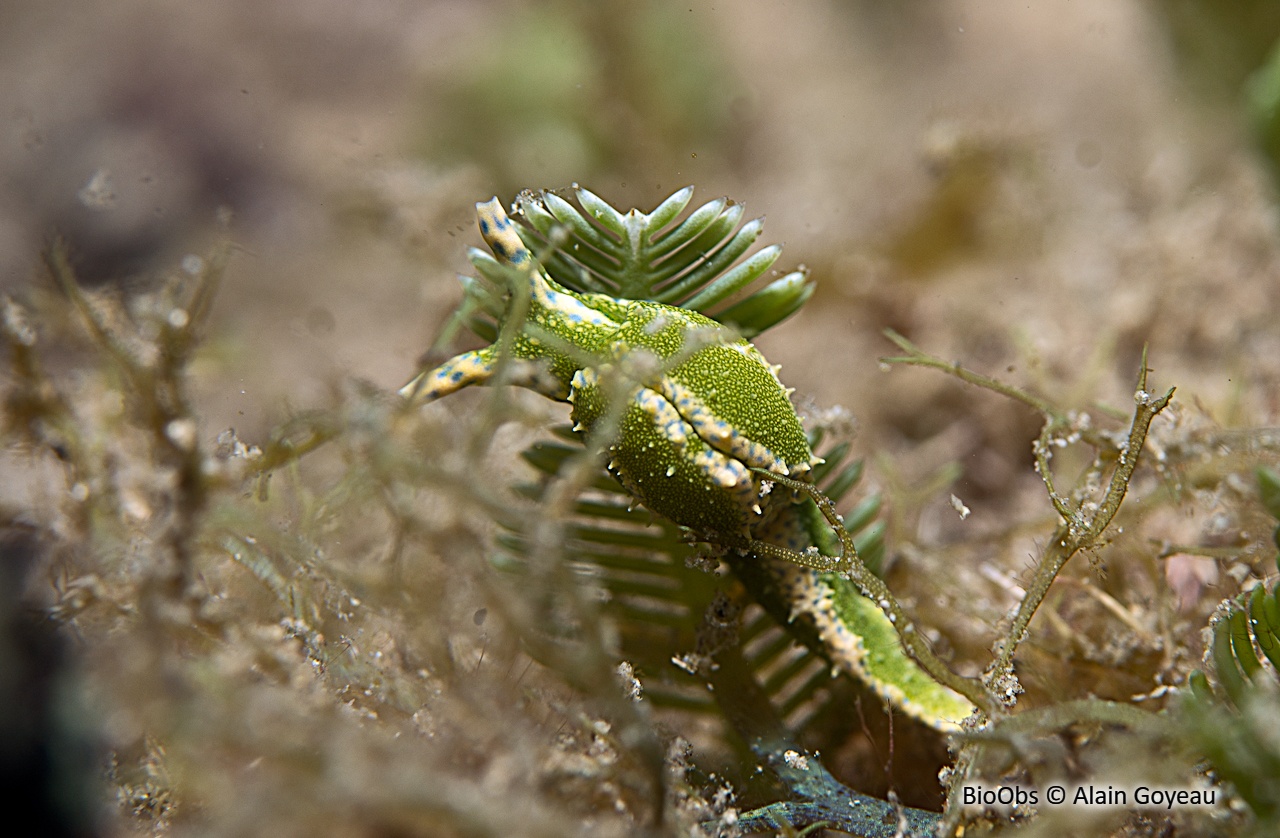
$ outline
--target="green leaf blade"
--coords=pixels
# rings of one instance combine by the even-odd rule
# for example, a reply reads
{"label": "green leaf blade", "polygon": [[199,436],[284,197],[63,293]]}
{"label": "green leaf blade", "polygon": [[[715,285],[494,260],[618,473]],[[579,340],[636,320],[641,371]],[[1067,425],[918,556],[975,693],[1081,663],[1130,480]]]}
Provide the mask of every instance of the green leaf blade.
{"label": "green leaf blade", "polygon": [[685,302],[684,307],[699,310],[714,305],[739,291],[758,278],[776,261],[781,251],[781,246],[773,245],[759,251],[744,262],[709,284],[699,293]]}
{"label": "green leaf blade", "polygon": [[734,328],[741,334],[749,339],[788,318],[797,311],[811,298],[816,286],[805,271],[795,271],[773,282],[737,303],[715,315],[716,319]]}
{"label": "green leaf blade", "polygon": [[690,186],[677,191],[667,198],[652,212],[645,217],[644,231],[647,237],[651,240],[659,236],[664,229],[687,207],[693,196],[694,188]]}
{"label": "green leaf blade", "polygon": [[579,202],[596,221],[625,241],[627,237],[627,222],[623,215],[606,202],[585,188],[577,188],[576,193]]}

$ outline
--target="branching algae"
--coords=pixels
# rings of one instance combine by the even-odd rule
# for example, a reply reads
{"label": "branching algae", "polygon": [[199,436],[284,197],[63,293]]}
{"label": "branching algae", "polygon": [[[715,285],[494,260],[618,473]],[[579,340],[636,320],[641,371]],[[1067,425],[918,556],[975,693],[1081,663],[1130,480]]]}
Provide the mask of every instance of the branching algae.
{"label": "branching algae", "polygon": [[[1127,438],[1089,435],[1111,477],[1100,503],[1075,506],[1054,489],[1048,466],[1048,443],[1079,432],[1069,414],[1041,399],[927,355],[896,334],[888,334],[907,354],[887,362],[929,366],[1026,404],[1045,416],[1037,460],[1061,522],[1007,631],[995,644],[993,662],[981,678],[960,677],[938,658],[888,587],[863,561],[883,545],[866,528],[879,506],[865,503],[843,520],[834,503],[858,478],[859,466],[839,467],[848,447],[837,446],[818,455],[821,433],[805,432],[778,373],[748,340],[798,310],[813,289],[803,271],[787,275],[733,305],[725,302],[762,275],[777,257],[778,247],[766,248],[737,264],[761,230],[757,221],[736,230],[742,209],[724,201],[711,202],[677,221],[691,199],[691,189],[679,191],[650,213],[621,213],[581,188],[575,196],[592,220],[553,193],[523,194],[514,207],[525,223],[513,223],[497,199],[478,205],[479,227],[495,258],[476,250],[470,257],[482,278],[464,280],[467,297],[452,326],[464,323],[491,343],[420,373],[399,392],[409,404],[429,402],[474,384],[520,385],[571,406],[572,434],[586,449],[543,443],[524,455],[542,474],[562,478],[554,507],[566,514],[566,493],[589,488],[629,507],[580,500],[577,512],[590,522],[568,530],[580,545],[564,553],[599,573],[650,574],[640,581],[604,583],[614,596],[657,581],[695,589],[707,586],[678,565],[680,550],[647,531],[630,506],[656,513],[655,528],[703,545],[703,554],[730,567],[749,596],[778,624],[832,665],[866,683],[893,706],[953,738],[958,759],[947,775],[949,802],[945,816],[895,806],[843,788],[816,763],[786,758],[799,753],[778,718],[769,685],[733,635],[743,604],[693,590],[661,600],[703,610],[695,650],[673,661],[708,685],[721,712],[798,799],[744,814],[738,826],[749,830],[827,821],[860,834],[892,834],[886,823],[914,834],[959,828],[962,815],[954,792],[983,773],[989,743],[1026,726],[1047,732],[1078,722],[1117,723],[1137,731],[1164,727],[1148,714],[1115,702],[1085,700],[1048,716],[1008,715],[1021,689],[1013,672],[1014,655],[1050,585],[1071,556],[1100,544],[1125,495],[1151,422],[1173,395],[1147,393],[1145,355],[1135,397],[1137,406]],[[519,563],[548,548],[515,523],[498,541]],[[565,466],[574,456],[604,465],[612,479],[601,482]],[[658,619],[624,607],[615,612],[639,622]],[[618,550],[632,549],[662,559],[648,564]],[[542,490],[525,486],[525,495],[546,500]],[[982,733],[960,733],[966,718]]]}
{"label": "branching algae", "polygon": [[[777,260],[778,247],[747,254],[761,230],[757,221],[739,227],[742,208],[718,200],[685,214],[692,195],[686,188],[649,213],[619,213],[584,189],[575,196],[585,213],[552,194],[521,195],[515,222],[496,200],[480,205],[481,229],[494,254],[471,253],[480,277],[464,280],[467,298],[451,326],[466,325],[490,343],[415,376],[392,407],[379,394],[352,399],[363,423],[376,414],[383,453],[369,461],[420,466],[386,431],[406,409],[474,384],[521,385],[570,405],[574,428],[523,452],[525,460],[550,481],[515,489],[541,502],[537,515],[509,515],[495,498],[483,507],[499,525],[494,563],[531,577],[518,600],[576,596],[586,604],[591,590],[567,582],[593,579],[605,596],[566,615],[534,604],[518,623],[525,650],[540,660],[563,663],[555,649],[592,647],[590,696],[615,696],[608,712],[618,739],[646,771],[655,807],[679,801],[681,780],[671,780],[647,707],[615,688],[617,664],[654,705],[715,708],[793,796],[718,824],[746,831],[828,824],[861,835],[953,833],[976,817],[958,805],[960,787],[1005,777],[1038,783],[1050,775],[1025,749],[1036,737],[1056,742],[1074,728],[1098,728],[1133,753],[1164,754],[1186,738],[1179,725],[1195,728],[1202,753],[1264,825],[1275,823],[1274,752],[1264,736],[1273,714],[1280,627],[1275,591],[1259,586],[1223,610],[1213,625],[1209,673],[1193,677],[1183,719],[1089,696],[1013,712],[1019,690],[1014,657],[1055,578],[1071,557],[1103,546],[1123,501],[1151,424],[1173,395],[1148,391],[1144,356],[1129,433],[1101,432],[1051,403],[924,353],[899,335],[889,334],[903,353],[887,362],[927,366],[1020,401],[1045,417],[1033,451],[1057,519],[1015,610],[996,636],[990,663],[980,679],[959,677],[934,656],[907,612],[876,574],[878,501],[871,496],[841,519],[835,505],[859,479],[860,465],[843,463],[850,446],[829,444],[820,426],[804,429],[778,373],[748,341],[801,307],[813,289],[803,270],[788,274],[733,302]],[[139,580],[140,638],[176,628],[206,603],[195,585],[211,549],[241,564],[272,591],[310,659],[342,686],[377,683],[386,674],[349,656],[342,638],[325,643],[318,594],[293,580],[314,571],[309,543],[278,549],[261,546],[244,503],[261,504],[267,495],[242,493],[246,479],[265,489],[266,476],[357,427],[343,413],[319,411],[290,420],[233,470],[189,445],[197,421],[182,390],[182,365],[207,314],[219,259],[190,298],[155,308],[165,325],[150,331],[164,364],[149,367],[78,289],[57,250],[48,266],[143,410],[135,412],[165,473],[186,474],[179,513],[160,522],[166,537],[149,539],[168,558]],[[792,738],[805,708],[839,692],[829,685],[832,666],[860,679],[901,710],[949,736],[955,758],[945,775],[947,810],[941,814],[905,808],[846,789]],[[73,477],[107,473],[87,452],[72,411],[37,369],[33,334],[15,303],[4,303],[0,337],[12,348],[14,376],[5,403],[9,423],[71,464]],[[1098,452],[1079,489],[1057,490],[1050,456],[1078,439]],[[395,708],[409,715],[424,705],[418,668],[404,674]],[[1267,471],[1258,475],[1265,509],[1280,519],[1280,478]],[[109,510],[84,519],[84,543],[124,542],[92,527],[119,517]],[[429,468],[414,476],[389,469],[386,484],[435,485],[445,474]],[[799,667],[779,626],[816,652]],[[1200,756],[1180,755],[1170,771],[1191,777]],[[728,585],[702,568],[727,566],[741,584]],[[586,667],[555,666],[575,686]],[[690,567],[693,541],[711,561]],[[1055,813],[1020,812],[1052,828]]]}
{"label": "branching algae", "polygon": [[[400,393],[411,401],[431,401],[476,383],[516,383],[571,405],[574,430],[605,453],[608,469],[636,502],[673,522],[735,564],[755,563],[767,567],[769,575],[743,574],[784,599],[792,620],[804,616],[816,629],[831,662],[863,680],[904,711],[940,729],[956,729],[982,694],[950,672],[927,649],[885,585],[865,568],[830,501],[813,488],[809,475],[817,461],[775,368],[744,337],[696,310],[697,296],[685,308],[651,300],[575,292],[553,280],[524,243],[497,198],[477,206],[480,232],[500,262],[508,293],[496,342],[463,354],[415,377]],[[616,259],[636,240],[674,249],[697,244],[688,222],[666,229],[690,197],[686,189],[649,214],[620,215],[583,189],[579,199],[612,234]],[[730,256],[717,250],[706,257],[710,267]],[[895,622],[902,629],[910,656],[899,642]]]}

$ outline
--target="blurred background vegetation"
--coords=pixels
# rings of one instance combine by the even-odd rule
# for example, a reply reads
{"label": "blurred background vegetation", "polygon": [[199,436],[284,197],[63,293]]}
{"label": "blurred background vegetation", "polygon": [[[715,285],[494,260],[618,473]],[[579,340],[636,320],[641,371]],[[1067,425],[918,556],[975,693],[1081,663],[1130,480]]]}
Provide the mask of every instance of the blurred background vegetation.
{"label": "blurred background vegetation", "polygon": [[[384,395],[407,380],[458,300],[477,200],[580,183],[617,206],[646,208],[688,183],[703,201],[726,194],[768,220],[765,239],[786,243],[779,270],[806,263],[819,286],[808,308],[758,342],[815,423],[840,404],[871,484],[886,495],[892,582],[935,629],[959,668],[980,666],[1055,518],[1030,463],[1039,418],[1022,407],[922,370],[880,370],[888,326],[935,352],[1100,417],[1126,411],[1144,343],[1157,387],[1177,385],[1177,405],[1157,422],[1122,532],[1089,563],[1068,566],[1019,659],[1028,708],[1090,695],[1160,707],[1202,660],[1203,630],[1221,601],[1274,576],[1273,521],[1259,504],[1253,466],[1277,463],[1271,428],[1280,409],[1280,260],[1276,215],[1279,14],[1272,2],[734,2],[229,2],[199,5],[127,1],[1,5],[0,288],[21,306],[6,309],[6,446],[0,457],[3,739],[5,792],[42,808],[68,834],[628,834],[652,815],[656,783],[667,784],[669,833],[727,816],[750,772],[712,722],[623,701],[613,682],[564,679],[534,663],[520,639],[534,617],[489,568],[495,511],[511,506],[503,486],[532,476],[517,454],[566,412],[520,393],[494,413],[484,393],[465,393],[410,418],[391,410]],[[850,786],[937,807],[940,743],[927,761],[891,760],[878,709],[868,703],[813,744]],[[92,336],[40,257],[55,234],[115,343]],[[221,241],[233,243],[213,308],[196,322],[173,316],[212,275]],[[1136,772],[1154,744],[1127,754],[1095,749],[1084,764]],[[1122,813],[1113,820],[1059,826],[1103,832],[1133,828]],[[1067,451],[1058,461],[1069,480],[1089,463]],[[331,443],[299,461],[289,454],[320,437]],[[1068,750],[1098,741],[1092,730],[1074,732]],[[477,446],[477,415],[492,434]],[[1065,760],[1046,744],[1036,759]]]}

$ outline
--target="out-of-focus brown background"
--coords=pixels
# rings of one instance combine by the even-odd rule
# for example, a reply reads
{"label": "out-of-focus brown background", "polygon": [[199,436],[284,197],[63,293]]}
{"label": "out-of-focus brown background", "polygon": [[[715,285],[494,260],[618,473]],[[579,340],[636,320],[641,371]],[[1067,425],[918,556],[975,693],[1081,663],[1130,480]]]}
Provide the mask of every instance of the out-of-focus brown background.
{"label": "out-of-focus brown background", "polygon": [[[54,231],[70,240],[86,283],[137,279],[205,245],[226,216],[239,253],[220,303],[220,325],[241,346],[253,399],[209,393],[209,411],[270,408],[269,393],[304,401],[336,370],[398,384],[458,293],[450,274],[465,269],[464,246],[475,244],[470,205],[490,195],[580,183],[618,205],[649,208],[680,185],[696,184],[701,200],[726,194],[767,218],[766,239],[787,245],[779,268],[805,262],[820,283],[814,305],[761,342],[801,393],[850,406],[872,429],[890,419],[902,434],[931,436],[918,404],[938,382],[907,373],[888,378],[876,372],[882,326],[894,326],[942,353],[1025,382],[1042,376],[1053,386],[1095,386],[1097,397],[1122,400],[1144,340],[1157,370],[1211,409],[1264,418],[1274,410],[1276,260],[1270,187],[1230,94],[1178,71],[1185,48],[1164,4],[1098,2],[1004,3],[665,3],[231,2],[199,6],[127,2],[8,5],[2,30],[5,134],[0,153],[0,281],[9,289],[31,281],[38,247]],[[973,477],[995,485],[1009,476],[993,464]]]}
{"label": "out-of-focus brown background", "polygon": [[[878,358],[895,351],[880,333],[890,326],[932,351],[1079,409],[1101,404],[1127,412],[1144,343],[1156,390],[1177,384],[1181,418],[1229,429],[1274,425],[1280,405],[1280,253],[1272,175],[1249,130],[1241,89],[1280,31],[1280,15],[1267,3],[1051,1],[1037,2],[411,2],[405,0],[184,3],[123,1],[0,4],[0,289],[24,300],[49,286],[38,256],[53,235],[66,239],[84,286],[138,290],[223,238],[236,244],[205,349],[192,373],[203,444],[233,425],[242,440],[259,440],[290,411],[330,402],[339,381],[363,378],[386,390],[403,384],[459,298],[477,200],[580,183],[620,208],[651,208],[680,186],[696,185],[696,203],[726,195],[768,218],[763,241],[786,243],[779,270],[807,264],[819,287],[805,310],[757,341],[807,414],[843,404],[857,420],[857,450],[900,495],[952,461],[963,469],[952,489],[974,512],[962,522],[941,493],[895,526],[912,528],[906,539],[927,546],[1010,531],[1018,519],[1052,519],[1030,455],[1040,419],[1022,407],[922,370],[882,370]],[[1035,554],[1041,529],[988,548],[1016,575],[1009,556]],[[1173,517],[1168,537],[1194,540],[1200,530]],[[995,595],[976,606],[987,619],[1012,603]],[[22,505],[26,486],[9,482],[0,501]],[[1205,619],[1215,597],[1187,607]]]}

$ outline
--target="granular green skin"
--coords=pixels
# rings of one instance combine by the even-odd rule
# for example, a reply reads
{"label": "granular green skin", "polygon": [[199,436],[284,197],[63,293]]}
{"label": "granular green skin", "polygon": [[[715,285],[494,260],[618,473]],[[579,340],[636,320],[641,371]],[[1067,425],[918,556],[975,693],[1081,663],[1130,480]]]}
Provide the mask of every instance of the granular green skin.
{"label": "granular green skin", "polygon": [[[750,343],[742,339],[729,339],[729,332],[713,320],[697,313],[655,303],[635,303],[630,317],[620,327],[615,336],[615,345],[649,348],[664,360],[679,356],[690,339],[708,343],[662,375],[691,392],[714,417],[724,420],[732,437],[749,439],[764,446],[770,453],[764,462],[750,464],[776,471],[779,463],[787,466],[781,473],[808,470],[813,457],[805,434],[786,391],[765,359]],[[688,416],[690,412],[677,405],[682,415]]]}
{"label": "granular green skin", "polygon": [[[760,357],[744,340],[700,346],[689,359],[664,371],[663,364],[681,353],[690,335],[701,341],[721,339],[729,333],[707,317],[655,303],[637,303],[627,306],[631,314],[614,335],[614,362],[575,378],[569,398],[577,428],[588,436],[609,409],[603,391],[610,375],[621,375],[620,369],[644,365],[643,353],[648,353],[653,371],[646,386],[630,386],[630,401],[622,406],[616,435],[607,445],[609,468],[635,498],[651,510],[699,533],[750,536],[752,522],[762,516],[759,479],[732,455],[732,446],[743,442],[731,416],[748,416],[765,431],[751,438],[755,447],[769,451],[758,465],[804,471],[813,459],[803,430],[786,393],[768,367],[742,350]],[[708,416],[702,424],[725,425],[728,441],[713,445],[699,432],[687,408],[661,394],[674,388],[686,393],[686,400]],[[638,402],[644,396],[670,407],[680,426],[674,429],[663,425]],[[722,472],[705,463],[720,459],[741,471],[741,481],[735,486],[722,486],[714,477]],[[760,397],[753,399],[745,387],[756,386]]]}
{"label": "granular green skin", "polygon": [[[708,482],[705,473],[695,465],[692,459],[657,428],[645,412],[633,405],[623,417],[618,441],[610,450],[610,469],[630,492],[650,510],[694,531],[702,533],[733,533],[746,536],[749,525],[748,510],[730,493]],[[701,445],[700,441],[690,440],[692,445]]]}
{"label": "granular green skin", "polygon": [[[527,300],[518,331],[508,345],[512,357],[545,363],[550,375],[519,381],[553,399],[570,402],[576,430],[605,452],[607,467],[638,503],[711,541],[748,543],[752,538],[796,553],[794,561],[750,557],[765,573],[746,572],[744,579],[760,582],[753,591],[785,624],[801,618],[834,664],[872,684],[882,696],[935,727],[952,730],[972,709],[964,699],[932,680],[904,652],[888,618],[839,574],[817,572],[807,559],[811,548],[831,557],[840,552],[812,502],[796,503],[788,491],[770,491],[754,468],[805,480],[815,460],[794,407],[775,370],[750,343],[700,313],[658,303],[571,292],[549,279],[525,247],[496,199],[477,206],[481,230],[496,255],[513,268],[509,278],[529,284],[509,296],[508,323],[515,316],[517,296]],[[497,345],[462,354],[416,378],[400,392],[418,400],[430,400],[492,378],[502,361]]]}
{"label": "granular green skin", "polygon": [[[785,474],[804,474],[814,459],[795,411],[774,370],[751,344],[705,315],[661,303],[571,292],[548,278],[524,246],[497,199],[477,206],[481,231],[494,253],[512,268],[511,281],[527,281],[522,326],[508,345],[513,358],[545,362],[550,378],[527,382],[546,396],[571,403],[576,430],[590,437],[604,417],[618,422],[612,439],[604,441],[610,470],[643,506],[701,534],[748,537],[768,505],[753,467]],[[492,346],[461,355],[415,380],[405,391],[427,401],[491,378],[499,366],[499,348]],[[511,294],[508,305],[514,309],[519,295]]]}

